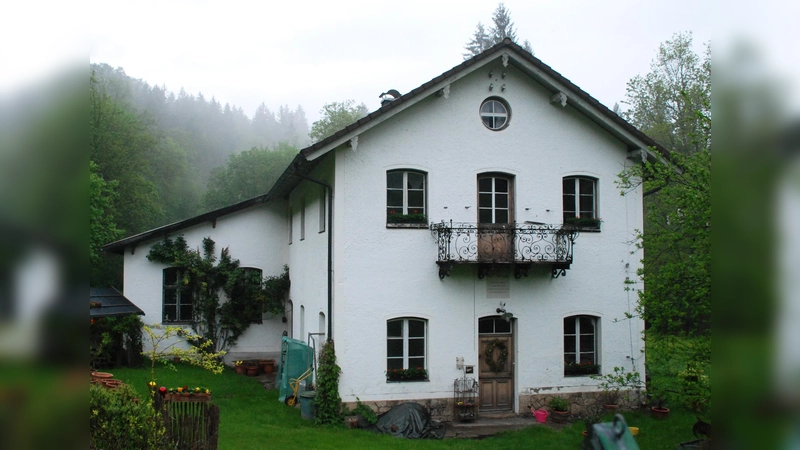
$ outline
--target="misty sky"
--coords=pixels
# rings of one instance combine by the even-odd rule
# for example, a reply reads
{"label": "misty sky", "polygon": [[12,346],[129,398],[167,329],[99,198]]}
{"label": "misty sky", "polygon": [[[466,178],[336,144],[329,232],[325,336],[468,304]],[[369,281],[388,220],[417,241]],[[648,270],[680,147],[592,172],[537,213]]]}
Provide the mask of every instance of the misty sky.
{"label": "misty sky", "polygon": [[[7,20],[0,34],[4,42],[0,49],[5,64],[0,79],[0,92],[24,83],[66,61],[73,60],[88,48],[90,62],[123,67],[128,75],[177,92],[181,90],[241,106],[249,117],[263,100],[273,112],[279,105],[302,106],[311,124],[324,103],[349,99],[365,103],[371,111],[379,107],[378,94],[392,88],[405,93],[461,62],[463,48],[480,20],[488,27],[497,2],[472,0],[443,1],[423,0],[387,1],[370,0],[216,1],[143,1],[90,1],[88,15],[74,5],[51,2],[16,2],[6,7],[6,17],[36,17],[34,21]],[[681,31],[693,31],[697,53],[703,52],[703,44],[715,37],[715,56],[732,36],[743,33],[756,42],[776,72],[790,78],[800,74],[794,19],[800,16],[800,6],[794,2],[764,1],[760,10],[752,2],[715,0],[637,1],[630,0],[560,1],[506,0],[520,39],[530,40],[536,56],[609,107],[624,99],[626,83],[634,75],[646,73],[660,43]]]}

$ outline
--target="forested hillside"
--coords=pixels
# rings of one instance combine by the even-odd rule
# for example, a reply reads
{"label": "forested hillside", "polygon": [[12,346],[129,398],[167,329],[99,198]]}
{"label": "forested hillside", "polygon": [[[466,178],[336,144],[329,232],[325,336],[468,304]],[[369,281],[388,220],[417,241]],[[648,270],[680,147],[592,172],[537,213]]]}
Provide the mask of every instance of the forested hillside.
{"label": "forested hillside", "polygon": [[[222,105],[213,98],[206,100],[202,93],[188,94],[182,88],[178,94],[125,75],[124,69],[93,63],[90,68],[90,170],[95,184],[90,201],[90,227],[103,223],[104,230],[91,233],[92,285],[111,285],[121,287],[121,262],[96,250],[112,240],[187,218],[208,210],[264,193],[299,149],[309,144],[309,126],[303,109],[282,106],[274,113],[262,103],[251,119],[236,105]],[[264,171],[256,183],[241,182],[236,166],[245,160]],[[106,230],[111,223],[117,230]]]}

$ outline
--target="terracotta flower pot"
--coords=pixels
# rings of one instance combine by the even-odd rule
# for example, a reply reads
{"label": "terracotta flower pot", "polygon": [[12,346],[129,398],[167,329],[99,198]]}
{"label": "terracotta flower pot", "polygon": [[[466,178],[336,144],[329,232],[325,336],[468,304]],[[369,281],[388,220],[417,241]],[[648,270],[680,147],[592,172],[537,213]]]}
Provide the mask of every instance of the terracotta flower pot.
{"label": "terracotta flower pot", "polygon": [[102,382],[104,386],[108,389],[115,389],[119,387],[124,385],[124,384],[121,380],[113,379],[104,379]]}
{"label": "terracotta flower pot", "polygon": [[651,409],[654,417],[662,419],[667,417],[670,410],[667,408],[654,406]]}
{"label": "terracotta flower pot", "polygon": [[273,373],[274,369],[275,360],[271,359],[266,359],[268,360],[261,360],[260,359],[259,364],[262,368],[264,373],[269,374],[269,373]]}
{"label": "terracotta flower pot", "polygon": [[112,379],[113,378],[113,374],[112,373],[102,372],[93,372],[91,373],[92,379],[92,381],[96,383],[100,383],[104,380]]}
{"label": "terracotta flower pot", "polygon": [[569,412],[565,411],[552,411],[552,415],[551,416],[553,423],[566,423],[568,418]]}
{"label": "terracotta flower pot", "polygon": [[246,368],[247,374],[249,376],[258,376],[259,366],[247,366],[247,370]]}
{"label": "terracotta flower pot", "polygon": [[235,373],[240,374],[244,374],[248,371],[247,370],[246,366],[240,365],[236,365],[235,368]]}

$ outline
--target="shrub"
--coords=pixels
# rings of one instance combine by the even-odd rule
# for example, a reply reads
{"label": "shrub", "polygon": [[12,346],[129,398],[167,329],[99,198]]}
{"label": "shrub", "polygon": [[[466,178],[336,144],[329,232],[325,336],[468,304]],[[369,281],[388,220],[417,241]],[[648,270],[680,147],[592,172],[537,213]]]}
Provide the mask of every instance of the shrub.
{"label": "shrub", "polygon": [[351,411],[346,405],[343,405],[342,415],[346,416],[353,415],[357,415],[363,417],[368,424],[373,424],[377,423],[378,418],[376,413],[368,406],[360,402],[360,398],[357,397],[357,404],[356,408]]}
{"label": "shrub", "polygon": [[90,449],[146,449],[150,450],[171,448],[172,446],[167,436],[163,418],[151,405],[149,396],[136,401],[137,394],[131,387],[124,385],[114,390],[110,390],[91,384],[89,405]]}
{"label": "shrub", "polygon": [[316,405],[316,422],[319,424],[339,424],[341,420],[340,412],[341,400],[339,393],[339,376],[341,371],[340,367],[336,364],[336,358],[334,344],[332,340],[328,340],[323,346],[320,353],[319,362],[316,381],[317,385],[317,394],[315,399]]}

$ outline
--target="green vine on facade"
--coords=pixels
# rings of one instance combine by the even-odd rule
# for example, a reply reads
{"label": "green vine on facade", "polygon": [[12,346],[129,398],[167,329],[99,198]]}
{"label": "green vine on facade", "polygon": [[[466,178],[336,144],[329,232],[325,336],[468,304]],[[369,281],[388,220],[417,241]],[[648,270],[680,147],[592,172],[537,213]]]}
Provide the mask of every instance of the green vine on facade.
{"label": "green vine on facade", "polygon": [[[147,256],[149,261],[165,264],[179,269],[178,284],[179,295],[191,298],[193,306],[191,329],[199,336],[189,342],[198,347],[214,352],[231,348],[253,322],[254,317],[261,317],[262,312],[276,316],[284,313],[284,302],[290,287],[289,271],[286,265],[282,274],[261,279],[260,272],[241,268],[238,260],[231,257],[228,248],[223,248],[217,261],[214,241],[207,237],[202,240],[202,251],[190,249],[183,236],[178,236],[174,240],[168,237],[153,246]],[[225,301],[220,298],[220,292],[224,293]]]}
{"label": "green vine on facade", "polygon": [[316,422],[320,424],[332,425],[341,423],[340,407],[341,409],[341,398],[339,394],[339,377],[342,369],[337,365],[334,344],[333,340],[328,340],[323,346],[320,352],[319,361],[316,377],[317,392],[316,399]]}
{"label": "green vine on facade", "polygon": [[[501,372],[505,371],[508,357],[508,348],[505,342],[499,339],[495,339],[488,342],[484,352],[485,360],[491,372]],[[494,353],[495,349],[499,350],[500,354],[497,360],[494,359]]]}

